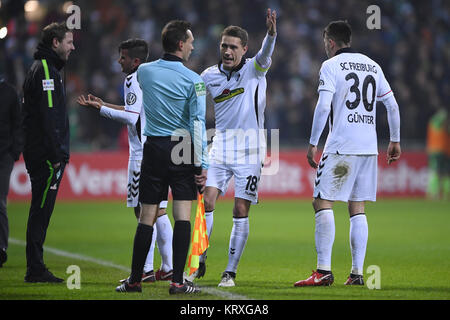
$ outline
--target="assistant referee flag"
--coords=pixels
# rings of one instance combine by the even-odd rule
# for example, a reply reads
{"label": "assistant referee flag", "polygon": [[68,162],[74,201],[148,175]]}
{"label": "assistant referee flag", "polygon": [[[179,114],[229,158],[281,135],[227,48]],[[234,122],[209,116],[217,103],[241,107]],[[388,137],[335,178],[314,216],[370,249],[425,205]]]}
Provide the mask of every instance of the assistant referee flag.
{"label": "assistant referee flag", "polygon": [[191,275],[198,269],[199,265],[199,258],[206,250],[209,246],[209,242],[207,232],[205,216],[205,210],[203,198],[203,194],[198,194],[198,198],[196,215],[193,234],[192,233],[192,237],[189,255],[188,262],[188,274]]}

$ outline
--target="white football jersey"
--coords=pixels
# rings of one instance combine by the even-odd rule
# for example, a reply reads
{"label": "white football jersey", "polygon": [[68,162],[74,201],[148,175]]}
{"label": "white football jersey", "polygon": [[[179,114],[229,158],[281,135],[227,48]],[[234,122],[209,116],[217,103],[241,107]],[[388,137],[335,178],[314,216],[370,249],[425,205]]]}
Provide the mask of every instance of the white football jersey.
{"label": "white football jersey", "polygon": [[318,91],[326,90],[333,94],[331,109],[329,117],[329,132],[323,153],[354,154],[365,155],[378,154],[376,126],[376,100],[384,100],[393,94],[380,66],[366,55],[354,52],[349,48],[339,49],[335,56],[323,62],[320,70]]}
{"label": "white football jersey", "polygon": [[264,135],[264,114],[266,103],[266,89],[267,85],[265,76],[269,68],[262,68],[257,62],[255,57],[243,60],[236,70],[228,74],[222,70],[220,64],[207,68],[201,75],[204,81],[208,94],[212,97],[214,104],[216,131],[212,148],[218,148],[224,150],[235,150],[239,151],[246,150],[265,150],[266,141]]}
{"label": "white football jersey", "polygon": [[139,115],[137,122],[133,125],[127,125],[128,129],[129,155],[130,155],[129,160],[141,160],[143,156],[143,146],[147,137],[143,135],[145,123],[145,114],[144,109],[142,106],[142,92],[137,79],[137,73],[134,72],[127,76],[124,82],[124,89],[125,111]]}

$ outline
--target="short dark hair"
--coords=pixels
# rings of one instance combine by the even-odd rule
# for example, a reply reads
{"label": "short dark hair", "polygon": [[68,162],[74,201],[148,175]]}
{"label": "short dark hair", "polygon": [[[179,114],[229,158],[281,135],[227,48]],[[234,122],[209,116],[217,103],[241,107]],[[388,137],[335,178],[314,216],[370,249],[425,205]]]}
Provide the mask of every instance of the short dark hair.
{"label": "short dark hair", "polygon": [[351,40],[351,36],[352,32],[350,24],[346,21],[339,20],[341,21],[333,21],[329,23],[326,27],[323,32],[323,36],[325,37],[325,35],[329,38],[333,40],[339,45],[346,45],[350,44]]}
{"label": "short dark hair", "polygon": [[248,34],[246,30],[238,26],[227,26],[223,31],[221,35],[221,37],[226,36],[230,36],[239,38],[241,41],[242,46],[246,46],[248,41]]}
{"label": "short dark hair", "polygon": [[72,32],[72,30],[68,28],[65,22],[57,23],[58,22],[54,22],[50,24],[43,28],[41,40],[43,44],[51,48],[52,47],[53,39],[57,37],[57,40],[61,42],[64,38],[66,33],[68,32]]}
{"label": "short dark hair", "polygon": [[129,39],[127,40],[122,42],[119,46],[119,52],[121,51],[120,50],[124,49],[128,50],[128,56],[133,59],[137,58],[140,59],[141,63],[143,63],[147,61],[148,57],[148,45],[146,41],[142,39]]}
{"label": "short dark hair", "polygon": [[178,47],[179,41],[185,42],[188,38],[187,30],[191,28],[191,24],[189,22],[181,20],[172,20],[165,25],[162,31],[161,36],[163,50],[168,53],[173,53],[177,51]]}

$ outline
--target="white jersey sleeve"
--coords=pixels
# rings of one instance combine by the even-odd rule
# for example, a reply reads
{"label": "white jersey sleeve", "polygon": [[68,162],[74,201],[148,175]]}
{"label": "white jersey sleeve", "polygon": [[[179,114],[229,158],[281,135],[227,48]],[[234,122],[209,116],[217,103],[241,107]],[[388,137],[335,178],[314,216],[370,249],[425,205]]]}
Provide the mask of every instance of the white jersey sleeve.
{"label": "white jersey sleeve", "polygon": [[331,110],[331,103],[333,96],[331,92],[326,90],[319,91],[319,98],[315,110],[314,114],[312,127],[311,131],[310,144],[314,146],[317,146],[322,133],[324,129]]}
{"label": "white jersey sleeve", "polygon": [[334,94],[336,91],[336,74],[332,71],[335,71],[333,69],[328,62],[329,61],[325,61],[322,65],[320,70],[319,77],[319,81],[318,92],[323,91],[321,90],[328,91]]}
{"label": "white jersey sleeve", "polygon": [[255,62],[255,66],[256,70],[260,72],[263,75],[265,75],[267,71],[270,67],[272,61],[271,58],[272,54],[274,50],[276,38],[276,35],[272,36],[271,37],[268,33],[263,41],[261,49],[259,51],[256,56]]}
{"label": "white jersey sleeve", "polygon": [[121,110],[110,108],[105,106],[101,106],[100,113],[100,115],[106,118],[112,119],[127,125],[134,125],[138,119],[139,118],[139,114],[135,114],[134,112],[128,112],[124,109],[125,110]]}
{"label": "white jersey sleeve", "polygon": [[387,81],[381,68],[379,68],[380,75],[379,76],[379,84],[377,92],[377,99],[381,101],[384,101],[394,95],[389,84]]}

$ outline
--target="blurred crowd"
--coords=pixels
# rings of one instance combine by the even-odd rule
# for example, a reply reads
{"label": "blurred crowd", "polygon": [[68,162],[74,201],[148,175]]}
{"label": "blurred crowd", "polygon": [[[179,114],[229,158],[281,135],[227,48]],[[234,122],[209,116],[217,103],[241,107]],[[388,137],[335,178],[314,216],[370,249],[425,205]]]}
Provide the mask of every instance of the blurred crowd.
{"label": "blurred crowd", "polygon": [[[93,111],[78,106],[75,101],[77,95],[91,93],[115,104],[123,103],[123,75],[117,62],[119,42],[131,38],[143,38],[150,44],[150,60],[161,58],[160,32],[165,23],[173,19],[185,19],[192,23],[195,49],[187,66],[199,73],[219,61],[219,41],[221,31],[228,25],[239,25],[249,32],[249,50],[246,57],[254,56],[260,48],[266,31],[265,20],[266,7],[274,8],[278,14],[278,36],[272,64],[267,76],[268,86],[265,119],[267,129],[280,129],[280,140],[282,147],[303,148],[307,146],[317,96],[318,74],[321,64],[326,58],[322,37],[323,28],[332,20],[346,19],[353,28],[353,48],[369,56],[381,65],[400,105],[403,147],[425,147],[427,121],[436,110],[449,107],[450,96],[450,2],[443,0],[417,1],[393,0],[387,1],[247,0],[227,0],[217,1],[195,0],[116,0],[73,1],[81,10],[81,29],[74,32],[75,48],[64,71],[70,112],[72,150],[114,150],[127,147],[125,128],[116,122],[102,118]],[[27,70],[33,61],[32,56],[37,44],[42,27],[53,21],[64,21],[69,15],[64,11],[70,3],[62,1],[39,1],[41,15],[30,19],[24,11],[24,1],[0,0],[0,25],[8,26],[8,35],[0,41],[0,73],[20,90]],[[377,127],[380,142],[388,141],[389,133],[385,108],[381,105],[377,105]],[[368,30],[366,23],[370,15],[366,10],[370,4],[377,4],[381,10],[381,30]],[[212,106],[208,101],[208,127],[215,127]]]}

